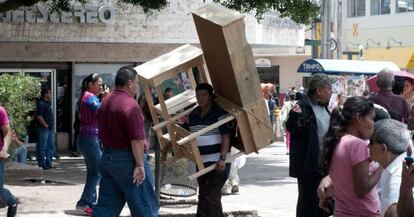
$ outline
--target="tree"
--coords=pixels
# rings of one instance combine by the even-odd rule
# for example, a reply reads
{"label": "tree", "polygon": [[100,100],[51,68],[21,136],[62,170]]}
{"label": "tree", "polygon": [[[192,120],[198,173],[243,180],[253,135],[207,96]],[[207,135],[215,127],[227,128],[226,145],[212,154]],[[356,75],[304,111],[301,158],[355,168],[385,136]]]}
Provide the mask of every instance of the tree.
{"label": "tree", "polygon": [[309,24],[319,16],[319,6],[317,5],[315,0],[212,0],[218,2],[231,9],[233,9],[243,13],[252,11],[256,12],[256,16],[259,20],[263,19],[264,13],[271,11],[278,11],[282,17],[288,17],[292,20],[297,23],[304,24]]}
{"label": "tree", "polygon": [[[319,8],[315,1],[316,0],[212,0],[229,8],[234,9],[242,13],[254,11],[258,20],[262,20],[264,14],[269,11],[279,11],[282,17],[288,17],[297,23],[308,24],[318,16],[319,12]],[[46,2],[51,5],[52,10],[59,11],[66,11],[70,10],[70,4],[71,0],[0,0],[0,13],[3,12],[16,9],[22,6],[31,6],[39,2]],[[160,10],[166,7],[168,4],[168,0],[118,0],[118,1],[142,7],[145,13],[148,13],[154,10]],[[84,4],[90,0],[74,0],[77,2]]]}
{"label": "tree", "polygon": [[11,128],[15,130],[18,135],[24,134],[29,121],[29,112],[35,109],[36,100],[39,95],[40,91],[40,80],[34,77],[21,75],[14,75],[4,74],[0,76],[0,101],[2,105],[6,110],[8,114],[10,121]]}

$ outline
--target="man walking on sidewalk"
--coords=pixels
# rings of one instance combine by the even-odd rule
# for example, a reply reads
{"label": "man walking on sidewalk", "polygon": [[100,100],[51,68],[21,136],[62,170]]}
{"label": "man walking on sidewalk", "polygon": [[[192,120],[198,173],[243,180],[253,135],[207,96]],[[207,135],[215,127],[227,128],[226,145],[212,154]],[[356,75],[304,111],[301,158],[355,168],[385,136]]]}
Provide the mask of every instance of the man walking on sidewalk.
{"label": "man walking on sidewalk", "polygon": [[144,119],[143,114],[137,102],[134,98],[138,87],[138,76],[136,71],[131,67],[123,67],[118,70],[115,80],[115,89],[108,96],[104,98],[98,112],[98,122],[100,129],[99,134],[104,148],[99,167],[101,176],[98,203],[93,212],[93,217],[107,217],[118,216],[127,201],[132,217],[158,217],[159,206],[153,186],[154,182],[152,172],[149,164],[146,159],[146,153],[148,149],[144,127]]}

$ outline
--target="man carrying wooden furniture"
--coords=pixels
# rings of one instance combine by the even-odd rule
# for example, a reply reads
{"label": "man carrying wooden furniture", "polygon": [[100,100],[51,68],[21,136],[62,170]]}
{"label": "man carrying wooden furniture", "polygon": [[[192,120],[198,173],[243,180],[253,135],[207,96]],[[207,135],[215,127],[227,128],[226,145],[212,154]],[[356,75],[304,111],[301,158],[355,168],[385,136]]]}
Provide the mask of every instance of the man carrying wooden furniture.
{"label": "man carrying wooden furniture", "polygon": [[[198,178],[199,190],[199,198],[196,217],[223,217],[223,214],[221,200],[221,190],[226,180],[227,180],[231,164],[225,163],[226,158],[230,157],[230,138],[232,130],[230,125],[224,124],[196,138],[201,157],[204,163],[204,166],[207,167],[217,162],[216,169],[203,175]],[[189,117],[183,127],[187,129],[192,133],[196,132],[215,123],[220,120],[228,116],[228,113],[215,104],[213,100],[215,96],[213,92],[213,87],[206,83],[202,83],[196,86],[196,95],[198,106],[194,111],[190,113]]]}

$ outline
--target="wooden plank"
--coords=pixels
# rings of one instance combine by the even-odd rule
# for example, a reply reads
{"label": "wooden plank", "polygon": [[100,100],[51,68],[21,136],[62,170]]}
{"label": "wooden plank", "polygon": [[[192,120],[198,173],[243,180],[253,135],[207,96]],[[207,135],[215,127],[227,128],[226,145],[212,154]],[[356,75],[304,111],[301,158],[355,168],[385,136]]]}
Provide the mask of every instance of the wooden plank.
{"label": "wooden plank", "polygon": [[194,105],[194,106],[176,115],[169,120],[164,121],[158,124],[153,126],[152,128],[153,130],[157,130],[162,128],[166,126],[167,124],[168,123],[173,122],[190,113],[198,106],[196,105]]}
{"label": "wooden plank", "polygon": [[[197,172],[187,177],[189,181],[190,180],[194,180],[199,177],[215,169],[216,165],[216,163],[215,163],[203,169],[201,169]],[[241,156],[245,154],[243,152],[239,152],[233,155],[228,159],[226,159],[226,163],[230,163],[236,159],[236,158]]]}
{"label": "wooden plank", "polygon": [[200,72],[201,76],[200,79],[201,77],[201,83],[211,83],[210,78],[209,80],[208,74],[205,67],[207,67],[203,64],[199,65],[198,64],[198,68]]}
{"label": "wooden plank", "polygon": [[247,41],[245,34],[245,25],[242,16],[230,10],[213,3],[205,6],[192,13],[202,49],[212,83],[217,94],[222,96],[236,104],[242,107],[254,104],[259,100],[263,98],[260,87],[260,82],[251,48]]}
{"label": "wooden plank", "polygon": [[192,13],[202,49],[213,87],[217,95],[221,96],[232,103],[218,101],[225,110],[237,117],[237,121],[246,154],[257,151],[266,145],[275,140],[275,134],[269,133],[272,128],[268,128],[271,124],[267,109],[263,99],[260,82],[251,48],[246,39],[245,32],[245,25],[242,16],[230,10],[213,3],[205,6]]}
{"label": "wooden plank", "polygon": [[213,129],[222,125],[230,121],[235,119],[235,117],[231,116],[229,116],[209,126],[202,129],[201,130],[191,134],[182,139],[181,139],[176,143],[179,145],[181,145],[196,138],[201,135],[208,132]]}
{"label": "wooden plank", "polygon": [[190,68],[189,70],[188,68],[187,74],[190,81],[190,83],[192,87],[192,89],[194,89],[195,91],[196,86],[196,82],[194,76],[192,68]]}
{"label": "wooden plank", "polygon": [[[159,122],[156,109],[154,108],[154,104],[151,92],[148,84],[145,80],[141,83],[143,83],[143,87],[147,103],[149,107],[152,120],[154,125],[158,124]],[[154,132],[156,132],[157,138],[161,147],[163,147],[165,146],[165,142],[162,138],[162,133],[161,129],[159,129]]]}
{"label": "wooden plank", "polygon": [[[170,112],[173,108],[179,106],[181,109],[192,104],[193,103],[195,103],[195,90],[188,90],[170,98],[165,101],[166,107],[170,114],[174,114],[176,112]],[[154,107],[158,110],[159,113],[163,112],[160,104],[158,104]],[[180,106],[178,105],[182,104],[185,103],[185,105]],[[192,103],[188,103],[189,100]],[[176,111],[177,109],[178,108],[174,109]]]}
{"label": "wooden plank", "polygon": [[[189,141],[189,142],[177,147],[180,151],[180,156],[176,156],[179,157],[185,157],[193,161],[200,169],[204,169],[204,164],[201,158],[201,157],[197,144],[197,142],[193,140],[194,141]],[[190,132],[180,126],[176,124],[171,124],[171,129],[175,132],[177,137],[179,138],[183,138],[191,134]]]}
{"label": "wooden plank", "polygon": [[199,48],[187,44],[180,47],[170,52],[165,54],[145,63],[135,67],[135,69],[140,77],[148,82],[151,86],[155,87],[160,85],[166,80],[174,77],[176,73],[181,72],[185,72],[190,68],[204,63],[202,52]]}

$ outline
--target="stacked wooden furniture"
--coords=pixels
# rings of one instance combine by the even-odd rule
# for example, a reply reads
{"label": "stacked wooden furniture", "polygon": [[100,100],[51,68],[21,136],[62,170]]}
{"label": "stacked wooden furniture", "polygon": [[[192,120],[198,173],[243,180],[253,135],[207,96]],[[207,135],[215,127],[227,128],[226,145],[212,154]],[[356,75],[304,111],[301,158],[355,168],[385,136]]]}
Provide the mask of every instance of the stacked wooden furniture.
{"label": "stacked wooden furniture", "polygon": [[193,16],[209,74],[216,94],[226,100],[219,100],[219,105],[236,117],[241,138],[243,145],[242,149],[247,154],[255,152],[275,141],[275,137],[263,96],[261,91],[259,78],[251,48],[246,39],[245,32],[244,16],[239,14],[220,5],[212,3],[205,6],[193,12]]}
{"label": "stacked wooden furniture", "polygon": [[[178,125],[173,122],[183,116],[190,113],[196,106],[195,90],[196,84],[194,76],[192,72],[192,67],[198,67],[203,82],[207,82],[207,75],[205,71],[204,61],[202,52],[199,48],[189,45],[184,45],[172,51],[134,68],[138,73],[139,77],[142,82],[148,104],[154,125],[153,129],[156,133],[162,148],[168,143],[171,143],[174,152],[174,156],[178,158],[185,157],[195,162],[198,167],[202,169],[204,168],[203,162],[200,155],[195,139],[188,139],[190,133]],[[191,85],[191,89],[185,91],[177,95],[165,100],[161,88],[161,84],[168,79],[173,79],[179,72],[187,72]],[[159,103],[155,106],[151,92],[152,88],[156,90],[158,97]],[[164,126],[169,130],[167,134],[162,134]]]}
{"label": "stacked wooden furniture", "polygon": [[[195,162],[201,171],[194,178],[214,168],[214,165],[208,168],[204,168],[195,138],[219,126],[236,119],[239,145],[241,152],[231,158],[239,157],[243,152],[247,154],[258,151],[262,147],[266,146],[275,140],[266,105],[261,92],[260,83],[251,48],[246,40],[243,16],[216,4],[210,4],[193,13],[193,17],[195,22],[201,45],[203,51],[191,45],[185,45],[135,68],[142,82],[154,124],[153,130],[155,130],[159,141],[162,146],[169,142],[172,144],[175,158],[185,157]],[[211,82],[218,97],[216,101],[218,105],[228,112],[229,116],[195,133],[191,133],[177,125],[174,121],[189,113],[196,107],[195,90],[196,85],[192,71],[192,67],[198,67],[201,74],[201,82],[208,82],[207,78],[211,78]],[[165,101],[160,86],[165,80],[173,78],[181,71],[186,71],[191,82],[191,89],[169,99]],[[150,89],[155,87],[159,100],[159,105],[154,105]],[[168,134],[163,135],[162,127],[167,127]],[[209,73],[207,74],[204,68],[205,60]],[[165,120],[159,123],[159,117]]]}

